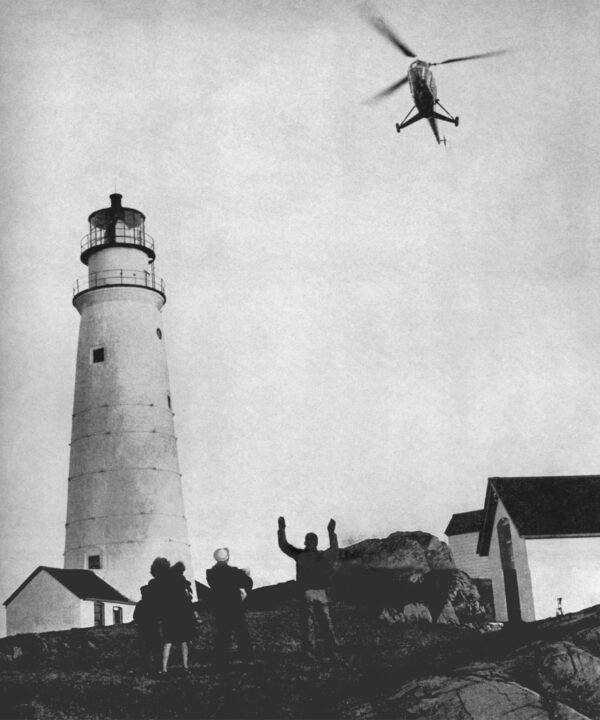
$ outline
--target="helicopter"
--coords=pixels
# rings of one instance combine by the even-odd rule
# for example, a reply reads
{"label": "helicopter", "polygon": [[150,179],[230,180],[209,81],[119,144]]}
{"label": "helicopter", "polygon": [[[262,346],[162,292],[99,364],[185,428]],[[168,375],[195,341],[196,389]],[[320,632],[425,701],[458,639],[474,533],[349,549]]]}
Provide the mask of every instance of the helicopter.
{"label": "helicopter", "polygon": [[[501,50],[454,58],[432,63],[418,59],[416,55],[406,44],[402,42],[386,21],[379,15],[365,13],[365,17],[375,29],[405,55],[415,59],[410,65],[406,75],[368,100],[369,104],[389,96],[408,82],[414,102],[413,106],[401,122],[396,124],[396,130],[399,134],[403,129],[422,119],[427,119],[430,125],[438,144],[446,143],[445,137],[441,140],[438,128],[437,121],[453,123],[457,128],[459,124],[459,116],[455,117],[442,105],[437,96],[437,87],[431,68],[435,66],[501,55],[507,51]],[[439,107],[445,114],[437,111]]]}

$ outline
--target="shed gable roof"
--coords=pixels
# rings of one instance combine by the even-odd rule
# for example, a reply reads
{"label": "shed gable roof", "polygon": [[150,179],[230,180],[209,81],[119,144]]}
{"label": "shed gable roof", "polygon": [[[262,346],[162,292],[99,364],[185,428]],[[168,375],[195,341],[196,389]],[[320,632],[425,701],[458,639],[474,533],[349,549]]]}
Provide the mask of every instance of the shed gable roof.
{"label": "shed gable roof", "polygon": [[41,572],[45,571],[80,599],[88,600],[90,599],[131,604],[134,603],[90,570],[68,569],[53,568],[46,566],[38,566],[30,575],[4,603],[6,607],[23,589],[29,583]]}
{"label": "shed gable roof", "polygon": [[453,514],[444,534],[448,537],[461,534],[479,532],[481,528],[484,516],[484,509]]}
{"label": "shed gable roof", "polygon": [[501,500],[521,536],[526,538],[573,537],[600,535],[600,475],[584,475],[580,476],[560,476],[489,478],[487,488],[483,522],[480,534],[477,551],[481,555],[488,555],[498,499]]}

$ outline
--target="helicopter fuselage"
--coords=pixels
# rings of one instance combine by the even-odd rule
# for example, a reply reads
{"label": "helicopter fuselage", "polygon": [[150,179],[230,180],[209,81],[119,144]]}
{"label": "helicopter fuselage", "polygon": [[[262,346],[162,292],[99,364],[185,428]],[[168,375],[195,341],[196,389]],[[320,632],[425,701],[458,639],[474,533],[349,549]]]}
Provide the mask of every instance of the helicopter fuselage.
{"label": "helicopter fuselage", "polygon": [[[440,138],[437,124],[438,120],[451,123],[458,127],[459,117],[453,117],[441,104],[437,96],[437,89],[430,63],[416,59],[409,67],[407,77],[414,102],[414,106],[401,123],[396,123],[397,132],[422,119],[426,119],[430,125],[438,144],[446,141]],[[444,115],[437,111],[436,106],[440,107],[446,114]],[[413,115],[411,114],[416,107],[417,113]]]}
{"label": "helicopter fuselage", "polygon": [[428,118],[433,117],[434,113],[434,109],[437,99],[437,86],[428,62],[416,60],[410,65],[408,72],[408,77],[410,90],[417,108],[423,117]]}

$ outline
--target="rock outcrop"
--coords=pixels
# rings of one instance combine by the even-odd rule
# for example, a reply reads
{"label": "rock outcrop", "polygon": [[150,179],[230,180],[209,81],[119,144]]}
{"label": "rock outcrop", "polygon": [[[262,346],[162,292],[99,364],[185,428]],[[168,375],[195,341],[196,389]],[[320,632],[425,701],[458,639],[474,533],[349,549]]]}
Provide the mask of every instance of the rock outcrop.
{"label": "rock outcrop", "polygon": [[567,702],[575,707],[600,707],[600,658],[568,641],[561,641],[540,649],[537,654],[537,675],[541,687],[549,697]]}
{"label": "rock outcrop", "polygon": [[384,539],[369,539],[340,549],[338,561],[334,563],[331,587],[333,597],[343,601],[369,606],[388,621],[427,622],[427,616],[434,622],[449,624],[478,622],[484,619],[484,611],[480,604],[478,590],[467,574],[455,568],[448,546],[430,533],[419,532],[397,532]]}
{"label": "rock outcrop", "polygon": [[372,714],[367,716],[364,701],[355,717],[402,717],[424,720],[491,720],[508,717],[518,720],[600,720],[600,658],[596,653],[600,646],[600,606],[573,615],[522,625],[521,629],[509,628],[483,640],[488,648],[495,647],[497,658],[494,662],[474,662],[455,669],[452,673],[424,675],[413,679],[401,681],[396,691],[378,699],[377,703],[371,706]]}
{"label": "rock outcrop", "polygon": [[513,720],[552,720],[539,694],[516,683],[499,678],[434,676],[429,678],[408,683],[400,691],[385,701],[386,717],[405,718],[420,718],[434,720],[500,720],[509,717]]}

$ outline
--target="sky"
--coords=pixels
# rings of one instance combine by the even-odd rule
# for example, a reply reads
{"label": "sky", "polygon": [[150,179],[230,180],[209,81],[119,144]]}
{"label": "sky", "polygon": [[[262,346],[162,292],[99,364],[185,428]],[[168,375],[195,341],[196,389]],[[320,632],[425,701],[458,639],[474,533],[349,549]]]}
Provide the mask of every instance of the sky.
{"label": "sky", "polygon": [[3,602],[37,565],[62,566],[78,316],[71,304],[73,282],[87,273],[78,256],[90,212],[109,205],[108,194],[119,191],[125,205],[143,211],[157,250],[156,271],[166,282],[164,329],[195,578],[203,581],[215,547],[229,546],[232,564],[251,569],[256,585],[292,579],[294,564],[276,548],[277,516],[287,517],[289,541],[300,545],[307,530],[326,538],[327,521],[336,518],[341,545],[402,530],[424,530],[441,538],[452,513],[481,508],[489,476],[599,473],[600,313],[600,156],[597,125],[600,114],[600,6],[593,0],[462,0],[381,0],[373,5],[420,58],[431,61],[507,48],[503,56],[435,68],[439,99],[461,123],[441,127],[448,144],[437,146],[425,121],[396,134],[395,127],[412,106],[408,86],[375,105],[362,102],[403,76],[410,61],[365,22],[354,0],[4,0],[1,51],[2,202],[0,208],[2,334],[1,338],[0,593]]}

